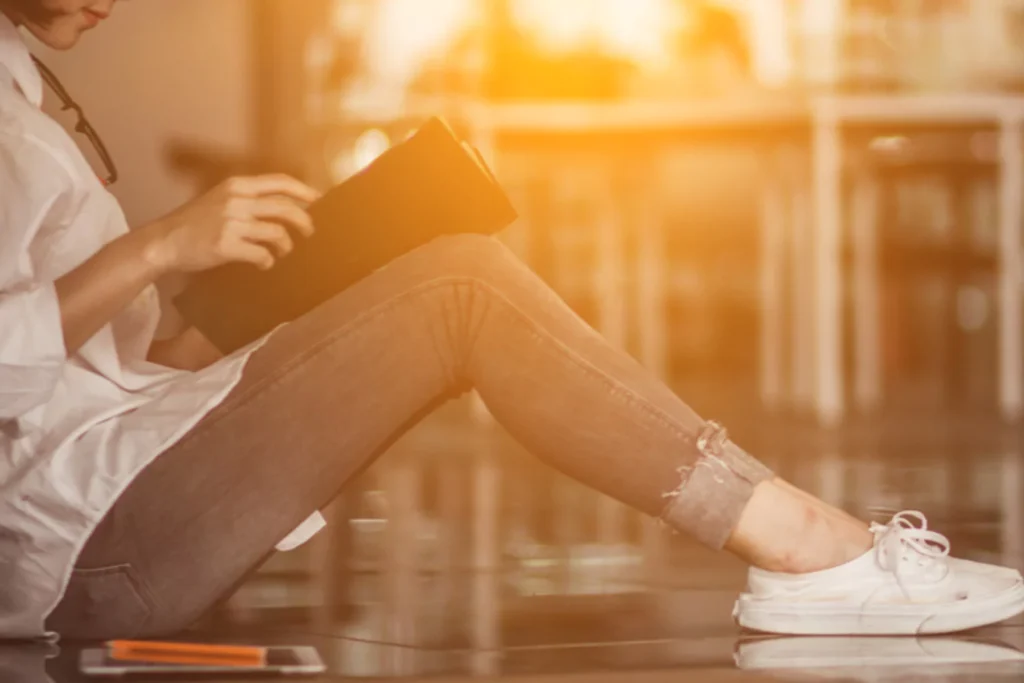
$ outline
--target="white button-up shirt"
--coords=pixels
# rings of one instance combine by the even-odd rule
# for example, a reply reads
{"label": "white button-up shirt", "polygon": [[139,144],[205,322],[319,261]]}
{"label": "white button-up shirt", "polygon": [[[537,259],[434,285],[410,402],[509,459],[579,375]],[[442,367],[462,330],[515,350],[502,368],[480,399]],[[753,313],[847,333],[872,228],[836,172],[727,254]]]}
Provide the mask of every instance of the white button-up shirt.
{"label": "white button-up shirt", "polygon": [[[71,357],[65,352],[59,304],[53,283],[128,230],[120,205],[103,186],[67,132],[40,110],[44,85],[18,30],[0,11],[0,638],[36,638],[44,635],[44,621],[63,595],[76,558],[98,523],[137,474],[196,425],[238,382],[255,345],[197,373],[169,369],[146,360],[161,315],[156,288],[150,287]],[[278,547],[287,550],[305,541],[322,526],[323,519],[316,514]]]}

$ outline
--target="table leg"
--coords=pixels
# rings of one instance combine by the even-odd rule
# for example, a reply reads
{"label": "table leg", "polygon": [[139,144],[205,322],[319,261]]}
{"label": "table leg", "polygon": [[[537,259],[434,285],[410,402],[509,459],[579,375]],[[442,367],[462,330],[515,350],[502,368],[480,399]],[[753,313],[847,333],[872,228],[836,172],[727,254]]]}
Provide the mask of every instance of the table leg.
{"label": "table leg", "polygon": [[830,112],[819,111],[815,114],[813,141],[812,179],[814,195],[815,333],[815,353],[816,365],[815,388],[815,412],[820,423],[831,427],[841,421],[844,415],[844,381],[842,369],[842,280],[840,250],[842,219],[842,142],[838,119]]}
{"label": "table leg", "polygon": [[791,244],[790,259],[792,276],[790,289],[791,295],[791,343],[790,347],[791,389],[790,400],[800,412],[812,407],[814,396],[814,277],[812,241],[813,235],[811,220],[811,196],[806,186],[806,178],[797,175],[797,184],[792,190],[789,215]]}
{"label": "table leg", "polygon": [[784,317],[785,313],[783,276],[785,264],[785,213],[784,186],[780,180],[776,164],[770,163],[765,166],[762,187],[760,226],[761,232],[760,268],[761,322],[760,355],[760,386],[762,402],[769,409],[779,409],[783,396]]}
{"label": "table leg", "polygon": [[999,183],[1000,201],[999,234],[999,401],[1002,414],[1008,420],[1020,420],[1024,407],[1024,369],[1022,365],[1022,261],[1020,234],[1024,220],[1024,142],[1022,138],[1022,121],[1002,121],[1000,149],[1001,162]]}
{"label": "table leg", "polygon": [[858,410],[867,411],[878,409],[882,393],[881,334],[877,232],[880,189],[877,180],[863,175],[857,178],[853,194],[851,224],[853,243],[853,254],[854,352],[855,362],[854,393]]}

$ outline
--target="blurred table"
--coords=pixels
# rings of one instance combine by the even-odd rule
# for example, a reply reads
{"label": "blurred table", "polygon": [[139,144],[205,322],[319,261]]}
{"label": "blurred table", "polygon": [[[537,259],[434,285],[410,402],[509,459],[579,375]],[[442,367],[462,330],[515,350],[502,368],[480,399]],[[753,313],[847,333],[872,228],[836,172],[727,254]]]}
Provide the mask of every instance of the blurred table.
{"label": "blurred table", "polygon": [[[876,239],[877,187],[855,178],[852,208],[843,192],[846,154],[845,134],[852,130],[914,130],[952,128],[996,128],[999,136],[999,406],[1005,418],[1016,421],[1024,412],[1024,335],[1022,328],[1022,262],[1020,234],[1024,219],[1024,97],[975,94],[840,96],[694,101],[674,103],[539,103],[489,104],[442,99],[411,102],[399,118],[411,123],[439,113],[466,127],[486,157],[500,167],[502,147],[508,139],[547,147],[570,140],[587,144],[624,140],[639,155],[656,159],[661,145],[677,141],[749,146],[763,157],[766,171],[762,176],[760,298],[762,332],[759,349],[761,397],[767,406],[789,405],[813,413],[823,425],[837,425],[847,414],[847,388],[843,358],[844,263],[841,257],[843,224],[851,207],[853,334],[853,394],[858,407],[869,410],[880,404],[882,389],[881,334]],[[665,368],[666,332],[664,326],[665,266],[657,215],[640,217],[639,284],[636,304],[640,322],[641,360],[656,372]],[[623,256],[616,248],[623,225],[611,219],[600,227],[600,290],[603,330],[613,341],[624,339]],[[394,114],[357,103],[346,104],[346,125],[378,125],[396,122]]]}
{"label": "blurred table", "polygon": [[[786,310],[801,310],[800,302],[786,303],[786,245],[793,224],[806,216],[798,205],[801,194],[800,150],[808,148],[812,113],[807,103],[789,98],[692,101],[673,103],[525,103],[468,106],[452,117],[466,122],[486,157],[501,165],[501,150],[512,139],[519,150],[526,146],[549,150],[564,145],[600,148],[610,142],[626,147],[641,160],[637,167],[656,169],[668,146],[673,150],[690,145],[748,148],[762,158],[761,189],[760,310],[763,333],[759,342],[761,396],[767,405],[787,403],[785,373]],[[666,267],[660,200],[639,201],[642,213],[599,222],[597,279],[599,328],[614,343],[621,345],[627,339],[624,283],[627,270],[621,235],[631,226],[639,237],[635,265],[637,284],[634,305],[638,320],[640,359],[651,370],[663,376],[668,366],[668,336],[665,303],[672,278]],[[652,196],[662,189],[660,176],[644,179]],[[598,201],[611,200],[611,195],[598,186],[593,194]]]}
{"label": "blurred table", "polygon": [[[846,415],[842,344],[842,266],[839,247],[844,215],[843,171],[844,163],[843,132],[852,127],[898,126],[903,131],[949,127],[995,127],[999,138],[997,194],[999,198],[998,253],[999,302],[999,407],[1006,420],[1019,420],[1024,410],[1024,374],[1022,338],[1022,274],[1021,230],[1024,224],[1024,97],[974,94],[863,96],[825,97],[812,102],[813,133],[811,171],[815,233],[815,410],[823,424],[836,424]],[[881,344],[874,230],[871,209],[855,208],[853,221],[854,363],[855,396],[862,407],[872,408],[880,401],[882,383]],[[870,186],[854,193],[869,205],[873,199]]]}

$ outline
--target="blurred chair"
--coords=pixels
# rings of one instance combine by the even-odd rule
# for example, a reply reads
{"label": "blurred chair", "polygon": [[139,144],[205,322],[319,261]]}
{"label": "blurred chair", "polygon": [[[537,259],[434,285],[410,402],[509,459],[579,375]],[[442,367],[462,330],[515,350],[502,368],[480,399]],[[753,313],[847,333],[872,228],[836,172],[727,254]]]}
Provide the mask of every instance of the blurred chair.
{"label": "blurred chair", "polygon": [[[895,130],[907,139],[934,131],[995,131],[992,157],[996,162],[998,306],[998,405],[1004,419],[1018,421],[1024,410],[1024,336],[1021,281],[1024,269],[1021,248],[1021,225],[1024,221],[1024,98],[998,95],[965,94],[957,95],[829,96],[812,102],[813,122],[809,184],[815,238],[810,250],[815,271],[813,329],[815,411],[821,423],[835,426],[848,416],[847,377],[852,366],[856,401],[868,406],[877,402],[882,387],[877,284],[878,208],[883,197],[874,179],[874,164],[851,164],[850,141],[858,135],[882,135]],[[848,356],[845,351],[847,271],[852,272],[854,348]],[[953,166],[964,168],[963,159]],[[843,228],[848,221],[853,231]]]}
{"label": "blurred chair", "polygon": [[[853,405],[863,414],[878,410],[886,398],[909,408],[966,408],[968,403],[985,403],[981,396],[987,392],[990,406],[998,405],[998,368],[994,365],[985,373],[978,372],[978,359],[998,357],[992,352],[979,356],[978,344],[998,340],[994,317],[976,309],[998,310],[998,261],[994,202],[998,165],[990,145],[982,144],[994,136],[987,132],[949,130],[895,137],[853,136],[847,155],[848,230],[842,245],[844,267],[849,269],[850,294],[845,299],[843,320],[850,325]],[[939,298],[935,305],[925,303],[929,291]],[[984,325],[987,335],[979,342],[978,333]],[[944,400],[929,405],[929,399],[939,396]]]}

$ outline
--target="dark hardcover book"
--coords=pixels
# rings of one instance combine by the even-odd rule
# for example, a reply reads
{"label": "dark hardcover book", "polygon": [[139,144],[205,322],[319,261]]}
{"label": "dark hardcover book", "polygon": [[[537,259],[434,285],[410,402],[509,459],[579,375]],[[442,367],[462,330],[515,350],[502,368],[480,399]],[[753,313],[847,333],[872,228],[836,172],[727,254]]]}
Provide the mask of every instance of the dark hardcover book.
{"label": "dark hardcover book", "polygon": [[296,249],[267,272],[246,264],[233,264],[200,274],[174,302],[182,316],[227,354],[265,335],[279,325],[298,318],[397,257],[444,235],[466,233],[493,234],[515,221],[517,212],[477,152],[459,140],[442,120],[432,119],[405,142],[394,146],[363,171],[337,186],[309,208],[317,231],[310,239],[295,237]]}

